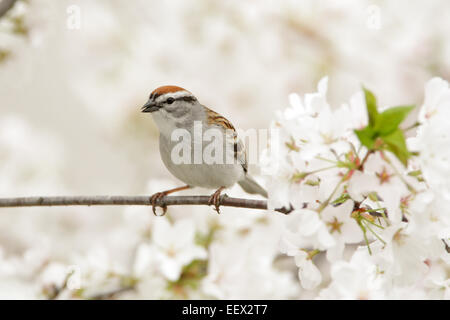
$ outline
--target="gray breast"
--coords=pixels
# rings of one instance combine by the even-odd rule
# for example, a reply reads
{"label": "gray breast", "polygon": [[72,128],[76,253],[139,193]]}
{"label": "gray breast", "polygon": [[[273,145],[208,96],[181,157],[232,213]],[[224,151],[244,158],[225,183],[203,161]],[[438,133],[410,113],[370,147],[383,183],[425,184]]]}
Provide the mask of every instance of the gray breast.
{"label": "gray breast", "polygon": [[[214,157],[217,148],[211,148],[211,142],[207,141],[191,139],[182,139],[175,141],[161,135],[160,138],[160,149],[162,160],[170,172],[177,178],[189,185],[207,188],[217,188],[223,186],[228,187],[244,177],[244,171],[242,165],[234,159],[233,153],[230,156],[230,149],[227,155],[225,143],[222,146],[222,159],[220,162],[218,156],[211,160],[207,152],[210,151]],[[220,156],[220,150],[218,155]]]}

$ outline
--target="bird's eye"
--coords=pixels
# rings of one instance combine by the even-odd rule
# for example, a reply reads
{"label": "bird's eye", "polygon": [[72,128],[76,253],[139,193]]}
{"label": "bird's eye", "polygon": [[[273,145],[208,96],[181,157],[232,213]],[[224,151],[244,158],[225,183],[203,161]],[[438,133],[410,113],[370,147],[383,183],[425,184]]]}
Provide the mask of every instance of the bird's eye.
{"label": "bird's eye", "polygon": [[169,104],[171,104],[176,100],[174,98],[170,97],[165,101]]}

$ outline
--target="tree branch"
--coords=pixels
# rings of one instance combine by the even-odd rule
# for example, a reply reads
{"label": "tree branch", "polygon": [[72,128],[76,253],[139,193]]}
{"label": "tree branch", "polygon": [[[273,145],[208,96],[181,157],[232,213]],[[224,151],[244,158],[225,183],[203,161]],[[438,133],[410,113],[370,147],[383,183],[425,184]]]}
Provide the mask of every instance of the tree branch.
{"label": "tree branch", "polygon": [[[28,197],[6,198],[0,198],[0,208],[11,207],[51,206],[82,206],[105,205],[151,205],[149,196],[50,196],[48,197]],[[191,205],[209,205],[210,196],[167,196],[156,201],[156,206]],[[267,200],[258,200],[228,197],[227,195],[222,195],[220,199],[220,205],[227,207],[238,207],[243,208],[267,210]],[[280,208],[274,210],[285,214],[288,214],[294,210],[292,206],[289,208]]]}
{"label": "tree branch", "polygon": [[97,294],[93,296],[86,298],[89,300],[103,300],[112,299],[116,298],[116,296],[122,293],[130,291],[135,290],[135,286],[127,286],[119,288],[118,289],[102,293]]}
{"label": "tree branch", "polygon": [[10,10],[14,5],[16,1],[17,0],[0,0],[0,19],[4,14],[5,16],[6,12]]}

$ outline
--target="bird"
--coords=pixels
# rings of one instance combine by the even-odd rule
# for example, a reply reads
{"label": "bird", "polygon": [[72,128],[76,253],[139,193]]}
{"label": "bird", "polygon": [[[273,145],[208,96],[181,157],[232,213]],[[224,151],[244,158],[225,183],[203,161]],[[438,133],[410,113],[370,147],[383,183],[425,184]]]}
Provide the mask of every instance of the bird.
{"label": "bird", "polygon": [[[159,131],[159,149],[161,158],[165,166],[173,176],[185,183],[185,186],[155,193],[150,198],[153,212],[156,216],[155,206],[158,200],[169,194],[195,187],[217,190],[209,198],[208,205],[213,205],[218,214],[219,212],[221,192],[237,183],[249,194],[259,194],[267,199],[267,191],[261,186],[249,175],[247,158],[243,143],[237,136],[235,128],[230,121],[218,113],[200,103],[196,97],[189,91],[178,86],[172,85],[166,85],[157,88],[151,92],[147,102],[141,107],[141,112],[150,113]],[[201,161],[191,161],[196,158],[195,149],[201,147],[201,151],[211,143],[202,136],[195,133],[196,125],[201,127],[204,132],[211,129],[218,141],[216,146],[221,145],[225,150],[222,158],[219,151],[216,150],[210,154],[224,161],[206,161],[202,157]],[[174,148],[180,148],[188,153],[182,156],[190,161],[181,162]],[[178,134],[182,136],[187,134],[189,138],[184,139],[180,142],[173,137]],[[162,206],[164,215],[168,208]]]}

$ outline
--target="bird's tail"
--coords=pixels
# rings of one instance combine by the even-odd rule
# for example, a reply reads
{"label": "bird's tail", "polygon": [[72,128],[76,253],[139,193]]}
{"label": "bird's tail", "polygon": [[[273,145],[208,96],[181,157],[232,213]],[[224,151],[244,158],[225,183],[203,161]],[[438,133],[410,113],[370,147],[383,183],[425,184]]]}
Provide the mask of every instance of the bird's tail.
{"label": "bird's tail", "polygon": [[238,182],[240,186],[241,186],[243,190],[250,194],[257,194],[261,195],[266,198],[268,197],[267,191],[256,182],[253,178],[248,175],[246,175],[245,179]]}

